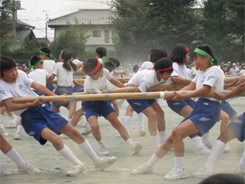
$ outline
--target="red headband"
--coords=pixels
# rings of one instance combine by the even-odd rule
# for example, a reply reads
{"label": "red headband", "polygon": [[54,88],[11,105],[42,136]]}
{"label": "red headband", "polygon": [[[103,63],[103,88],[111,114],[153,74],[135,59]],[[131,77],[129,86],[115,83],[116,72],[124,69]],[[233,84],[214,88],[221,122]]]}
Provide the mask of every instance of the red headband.
{"label": "red headband", "polygon": [[2,71],[1,74],[2,74],[10,69],[6,69]]}
{"label": "red headband", "polygon": [[157,69],[160,71],[165,71],[169,70],[173,68],[173,66],[171,66],[171,67],[163,69]]}
{"label": "red headband", "polygon": [[136,72],[139,70],[139,66],[138,66],[135,71]]}
{"label": "red headband", "polygon": [[185,49],[185,52],[188,52],[189,50],[187,46]]}
{"label": "red headband", "polygon": [[87,74],[91,75],[94,74],[100,67],[101,66],[101,62],[99,60],[96,66],[92,71]]}

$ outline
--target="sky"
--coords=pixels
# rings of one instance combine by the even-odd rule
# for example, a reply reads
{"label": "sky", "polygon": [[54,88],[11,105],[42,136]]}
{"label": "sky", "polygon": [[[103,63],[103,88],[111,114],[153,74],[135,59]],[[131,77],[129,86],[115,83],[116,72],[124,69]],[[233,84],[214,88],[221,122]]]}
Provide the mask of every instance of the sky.
{"label": "sky", "polygon": [[[47,14],[47,20],[59,17],[79,10],[80,9],[103,9],[108,8],[110,7],[106,4],[111,1],[105,0],[40,0],[42,1],[36,0],[21,0],[21,6],[22,10],[18,10],[17,13],[17,18],[22,21],[32,26],[35,26],[35,29],[33,31],[37,39],[38,38],[44,38],[46,34],[45,33],[45,28],[46,16]],[[48,39],[52,42],[54,35],[54,31],[55,30],[48,28],[47,35]]]}

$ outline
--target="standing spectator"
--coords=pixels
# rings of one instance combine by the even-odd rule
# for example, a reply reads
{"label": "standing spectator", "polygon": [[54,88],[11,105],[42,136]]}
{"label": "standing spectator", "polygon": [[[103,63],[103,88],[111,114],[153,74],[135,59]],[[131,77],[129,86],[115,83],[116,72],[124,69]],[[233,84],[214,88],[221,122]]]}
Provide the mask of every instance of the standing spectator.
{"label": "standing spectator", "polygon": [[232,67],[229,71],[230,74],[234,75],[238,74],[236,73],[240,71],[237,69],[236,68],[236,63],[234,63],[233,62]]}
{"label": "standing spectator", "polygon": [[238,62],[237,61],[236,66],[235,68],[240,71],[240,63]]}

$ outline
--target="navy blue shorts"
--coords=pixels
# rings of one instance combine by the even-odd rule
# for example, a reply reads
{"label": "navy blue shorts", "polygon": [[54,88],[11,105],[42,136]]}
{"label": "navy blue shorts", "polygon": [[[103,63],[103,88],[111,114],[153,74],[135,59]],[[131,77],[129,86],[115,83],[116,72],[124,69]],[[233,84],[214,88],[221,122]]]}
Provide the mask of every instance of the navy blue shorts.
{"label": "navy blue shorts", "polygon": [[225,112],[229,115],[230,119],[238,113],[230,106],[230,105],[226,100],[222,100],[224,101],[221,101],[221,110],[223,110]]}
{"label": "navy blue shorts", "polygon": [[55,90],[54,89],[54,85],[52,84],[48,85],[46,85],[46,89],[47,88],[51,91]]}
{"label": "navy blue shorts", "polygon": [[245,111],[244,113],[229,123],[229,126],[233,133],[239,141],[243,142],[245,139]]}
{"label": "navy blue shorts", "polygon": [[179,114],[180,114],[180,111],[187,105],[188,105],[193,108],[195,103],[196,103],[193,99],[189,98],[190,99],[178,100],[180,101],[172,100],[167,100],[167,103],[169,107],[170,108],[175,112]]}
{"label": "navy blue shorts", "polygon": [[77,85],[76,84],[73,88],[73,93],[75,93],[78,92],[76,93],[84,92],[84,90],[83,86]]}
{"label": "navy blue shorts", "polygon": [[[46,96],[41,93],[35,90],[33,90],[37,95],[42,96]],[[51,103],[49,102],[45,102],[50,106],[51,106]]]}
{"label": "navy blue shorts", "polygon": [[[72,93],[72,86],[67,87],[59,86],[58,86],[54,93],[58,95],[64,95],[62,94],[71,95]],[[67,108],[70,102],[63,104],[58,103],[60,102],[52,102],[52,104],[55,108],[59,109],[62,105],[63,106]]]}
{"label": "navy blue shorts", "polygon": [[129,103],[136,113],[138,113],[138,114],[150,106],[157,101],[155,100],[157,99],[131,99],[126,101]]}
{"label": "navy blue shorts", "polygon": [[111,106],[111,102],[103,101],[82,101],[82,107],[84,114],[87,120],[90,116],[92,116],[93,115],[98,117],[99,116],[103,116],[105,119],[111,112],[115,112],[114,108]]}
{"label": "navy blue shorts", "polygon": [[199,98],[197,102],[195,104],[193,108],[193,111],[187,116],[184,119],[180,124],[189,119],[192,121],[200,132],[199,133],[190,135],[191,138],[195,137],[196,135],[201,136],[205,134],[207,132],[215,125],[219,118],[221,109],[220,104],[218,101],[211,101],[207,99],[203,98]]}
{"label": "navy blue shorts", "polygon": [[21,112],[22,121],[22,125],[25,131],[28,135],[32,136],[42,145],[43,145],[48,141],[41,137],[41,133],[44,128],[48,128],[57,134],[61,131],[61,129],[69,122],[61,116],[52,109],[51,110],[50,106],[46,103],[41,106],[30,107],[22,113]]}

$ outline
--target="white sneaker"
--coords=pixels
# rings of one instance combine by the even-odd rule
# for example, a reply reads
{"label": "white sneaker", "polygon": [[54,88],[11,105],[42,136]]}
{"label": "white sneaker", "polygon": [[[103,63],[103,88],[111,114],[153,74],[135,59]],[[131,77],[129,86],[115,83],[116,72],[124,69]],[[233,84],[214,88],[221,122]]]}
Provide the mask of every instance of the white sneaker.
{"label": "white sneaker", "polygon": [[60,134],[60,136],[59,134],[60,138],[65,139],[69,139],[71,137],[69,137],[64,134]]}
{"label": "white sneaker", "polygon": [[101,146],[100,145],[100,150],[99,154],[102,155],[109,155],[109,151],[105,145]]}
{"label": "white sneaker", "polygon": [[13,120],[12,120],[4,127],[11,128],[16,128],[18,124],[18,121],[17,123]]}
{"label": "white sneaker", "polygon": [[14,140],[20,140],[21,138],[21,134],[16,132],[14,138]]}
{"label": "white sneaker", "polygon": [[230,148],[228,144],[229,143],[226,143],[224,151],[224,153],[226,153],[230,152],[231,149]]}
{"label": "white sneaker", "polygon": [[139,130],[139,135],[141,136],[145,136],[146,135],[146,131],[144,127],[140,127]]}
{"label": "white sneaker", "polygon": [[132,145],[131,149],[133,153],[131,154],[134,155],[138,155],[140,151],[142,148],[142,144],[140,142],[136,142]]}
{"label": "white sneaker", "polygon": [[103,171],[103,170],[111,165],[116,161],[116,157],[108,157],[104,158],[99,158],[96,164],[95,165],[95,170]]}
{"label": "white sneaker", "polygon": [[18,169],[18,173],[27,174],[37,174],[41,172],[40,170],[34,167],[28,163],[26,163],[26,164],[19,168]]}
{"label": "white sneaker", "polygon": [[140,175],[153,173],[153,168],[148,166],[146,163],[145,164],[140,166],[133,170],[131,172],[132,175]]}
{"label": "white sneaker", "polygon": [[83,135],[89,135],[91,132],[91,128],[87,123],[85,127],[85,129],[80,133]]}
{"label": "white sneaker", "polygon": [[240,174],[244,174],[245,176],[245,164],[238,164],[236,167],[235,172],[239,173]]}
{"label": "white sneaker", "polygon": [[0,133],[4,135],[4,136],[8,136],[9,135],[3,126],[1,127],[0,128]]}
{"label": "white sneaker", "polygon": [[3,169],[3,168],[0,167],[0,176],[6,176],[11,174],[12,173],[8,171]]}
{"label": "white sneaker", "polygon": [[185,172],[184,168],[182,169],[178,167],[175,167],[163,178],[171,180],[184,179],[188,177],[187,173]]}
{"label": "white sneaker", "polygon": [[207,170],[206,165],[205,165],[202,167],[197,171],[192,173],[193,176],[197,178],[202,178],[203,179],[209,176],[214,174],[213,171],[213,169],[208,169]]}
{"label": "white sneaker", "polygon": [[196,148],[195,153],[198,154],[206,155],[211,153],[211,150],[209,149],[204,145],[200,146],[202,147]]}
{"label": "white sneaker", "polygon": [[87,172],[85,164],[81,163],[82,164],[78,164],[74,166],[72,170],[67,171],[66,174],[68,176],[73,176],[77,174],[78,173],[86,174]]}
{"label": "white sneaker", "polygon": [[206,143],[205,145],[208,149],[212,150],[213,144],[210,142]]}

